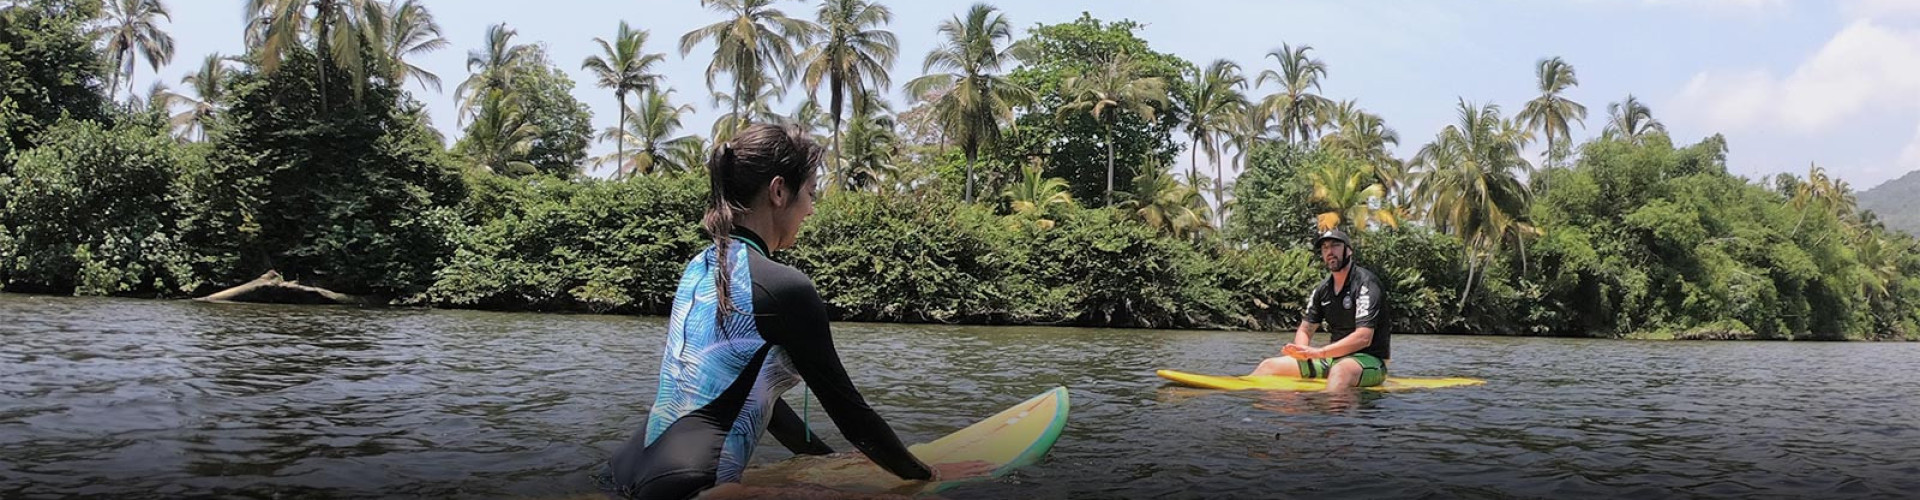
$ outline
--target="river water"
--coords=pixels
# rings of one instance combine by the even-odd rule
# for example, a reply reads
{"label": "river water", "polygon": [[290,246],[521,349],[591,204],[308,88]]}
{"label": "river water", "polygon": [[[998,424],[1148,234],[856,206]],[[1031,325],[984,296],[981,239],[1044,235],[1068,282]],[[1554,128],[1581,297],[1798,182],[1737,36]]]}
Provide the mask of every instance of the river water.
{"label": "river water", "polygon": [[[1690,342],[1403,335],[1395,339],[1394,375],[1481,377],[1483,386],[1381,394],[1222,392],[1170,387],[1152,374],[1157,367],[1212,373],[1244,372],[1283,342],[1277,333],[868,324],[839,324],[835,338],[856,384],[908,443],[930,440],[1056,385],[1070,388],[1073,416],[1048,458],[1005,478],[952,490],[949,498],[1611,498],[1903,498],[1920,494],[1920,343]],[[646,419],[665,330],[662,318],[228,304],[0,295],[0,499],[111,496],[121,498],[567,498],[594,493],[591,476]],[[815,404],[813,427],[838,449],[851,449]],[[789,456],[768,438],[754,461],[765,464]]]}

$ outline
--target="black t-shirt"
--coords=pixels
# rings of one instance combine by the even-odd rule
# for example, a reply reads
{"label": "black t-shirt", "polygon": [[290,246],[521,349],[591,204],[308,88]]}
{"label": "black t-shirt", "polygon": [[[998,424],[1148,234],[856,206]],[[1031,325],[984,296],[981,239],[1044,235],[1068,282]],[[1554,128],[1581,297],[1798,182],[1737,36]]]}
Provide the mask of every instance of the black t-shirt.
{"label": "black t-shirt", "polygon": [[1387,294],[1374,272],[1356,265],[1351,265],[1345,289],[1335,290],[1331,274],[1317,286],[1309,298],[1305,313],[1305,322],[1323,325],[1334,343],[1340,341],[1360,327],[1374,328],[1371,345],[1358,351],[1387,361],[1390,356],[1390,335],[1386,324]]}

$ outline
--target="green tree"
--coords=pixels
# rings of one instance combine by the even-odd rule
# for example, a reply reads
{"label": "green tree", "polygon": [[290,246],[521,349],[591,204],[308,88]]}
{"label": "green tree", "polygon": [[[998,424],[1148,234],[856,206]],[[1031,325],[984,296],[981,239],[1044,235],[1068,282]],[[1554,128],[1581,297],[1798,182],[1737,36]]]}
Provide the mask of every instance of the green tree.
{"label": "green tree", "polygon": [[1350,158],[1342,158],[1336,161],[1323,163],[1306,173],[1313,185],[1311,200],[1319,205],[1320,213],[1316,216],[1318,231],[1327,231],[1344,225],[1353,230],[1368,230],[1370,222],[1378,222],[1393,227],[1399,226],[1397,218],[1386,201],[1386,188],[1376,180],[1375,167]]}
{"label": "green tree", "polygon": [[1534,227],[1527,217],[1531,194],[1522,179],[1532,168],[1520,153],[1527,141],[1527,133],[1501,117],[1497,105],[1474,106],[1463,99],[1459,103],[1459,122],[1442,130],[1433,143],[1423,146],[1412,162],[1423,170],[1415,196],[1423,200],[1428,208],[1428,220],[1437,230],[1459,236],[1467,245],[1469,278],[1460,296],[1463,310],[1471,289],[1474,269],[1507,242],[1520,243],[1524,252],[1524,237],[1534,234]]}
{"label": "green tree", "polygon": [[1199,177],[1199,154],[1204,152],[1214,167],[1214,198],[1218,204],[1225,202],[1224,175],[1220,160],[1224,140],[1232,134],[1233,116],[1243,112],[1250,105],[1243,91],[1247,86],[1247,80],[1241,73],[1238,65],[1229,60],[1217,59],[1204,68],[1194,68],[1188,72],[1189,77],[1184,91],[1175,96],[1187,114],[1186,130],[1192,141],[1190,148],[1191,162],[1190,179]]}
{"label": "green tree", "polygon": [[63,120],[43,133],[41,146],[19,154],[17,169],[0,214],[0,227],[12,229],[2,238],[14,243],[0,247],[0,285],[11,291],[90,295],[173,295],[194,283],[187,264],[187,251],[178,240],[178,208],[173,193],[175,182],[189,160],[187,154],[167,136],[160,115],[125,118],[112,128],[93,121]]}
{"label": "green tree", "polygon": [[785,93],[783,88],[771,86],[769,82],[761,82],[762,89],[747,93],[754,100],[745,102],[736,102],[736,95],[713,91],[711,98],[714,106],[718,109],[726,109],[733,110],[718,116],[712,126],[711,137],[716,144],[730,142],[743,124],[755,122],[777,123],[786,121],[788,117],[773,111],[770,101],[783,98]]}
{"label": "green tree", "polygon": [[[1072,22],[1034,27],[1016,46],[1022,63],[1010,76],[1010,80],[1034,91],[1035,98],[1011,128],[1008,138],[993,153],[994,177],[1012,173],[1007,170],[1036,158],[1043,159],[1049,176],[1067,179],[1077,200],[1106,199],[1110,165],[1114,191],[1133,191],[1129,183],[1152,165],[1172,165],[1182,146],[1174,137],[1187,121],[1182,108],[1166,105],[1168,95],[1186,94],[1184,72],[1193,66],[1179,57],[1155,51],[1135,34],[1143,26],[1133,21],[1106,22],[1085,14]],[[1097,81],[1114,84],[1099,91],[1116,97],[1123,89],[1138,97],[1155,96],[1152,116],[1130,111],[1109,113],[1102,109],[1105,119],[1096,118],[1091,107],[1072,111],[1062,110],[1077,100]],[[1144,79],[1156,79],[1160,92],[1138,92]],[[1132,80],[1100,77],[1118,70],[1135,76]],[[1081,89],[1070,88],[1067,81],[1076,77]],[[1125,60],[1133,63],[1108,64]]]}
{"label": "green tree", "polygon": [[529,160],[535,143],[542,131],[533,121],[531,114],[526,111],[523,101],[508,95],[508,90],[488,90],[480,102],[480,110],[468,126],[462,139],[453,149],[490,173],[519,177],[539,173],[540,169]]}
{"label": "green tree", "polygon": [[[943,40],[926,57],[923,70],[929,74],[908,82],[906,89],[915,101],[932,103],[933,121],[938,124],[946,138],[960,146],[967,159],[964,201],[972,203],[974,190],[974,165],[981,151],[998,143],[1001,136],[1001,123],[1011,121],[1013,108],[1031,101],[1033,94],[1031,90],[996,73],[1013,58],[1005,47],[1012,41],[1011,25],[993,6],[981,3],[971,7],[964,17],[956,16],[942,23],[938,30]],[[933,73],[937,68],[949,73]]]}
{"label": "green tree", "polygon": [[478,114],[467,129],[467,134],[454,148],[495,173],[510,175],[537,173],[564,178],[579,172],[586,157],[586,147],[592,136],[591,115],[587,108],[572,96],[573,82],[558,68],[546,63],[547,59],[539,47],[528,48],[525,61],[516,65],[507,76],[501,77],[506,87],[491,89],[480,98]]}
{"label": "green tree", "polygon": [[702,163],[681,163],[672,153],[677,144],[697,140],[691,136],[672,136],[682,128],[681,115],[694,111],[690,105],[673,105],[670,99],[671,90],[663,91],[649,89],[642,93],[637,107],[632,110],[632,115],[622,121],[627,125],[627,129],[608,129],[600,136],[604,140],[613,140],[624,149],[631,145],[634,153],[630,156],[618,156],[610,160],[617,162],[616,177],[624,178],[636,175],[648,175],[658,172],[681,172],[698,170]]}
{"label": "green tree", "polygon": [[1389,193],[1400,190],[1405,179],[1400,167],[1404,162],[1393,156],[1390,147],[1399,145],[1399,133],[1387,126],[1383,118],[1360,108],[1355,100],[1346,100],[1329,109],[1327,114],[1330,122],[1336,126],[1335,131],[1323,136],[1321,142],[1322,148],[1356,159],[1370,168],[1372,174]]}
{"label": "green tree", "polygon": [[1107,154],[1106,204],[1113,204],[1114,181],[1113,123],[1121,113],[1130,113],[1153,122],[1157,116],[1155,105],[1167,106],[1166,81],[1157,77],[1144,76],[1139,63],[1124,55],[1117,55],[1097,67],[1093,72],[1068,78],[1063,84],[1064,93],[1068,96],[1068,102],[1059,108],[1059,114],[1085,113],[1090,115],[1104,127]]}
{"label": "green tree", "polygon": [[1072,207],[1074,203],[1064,179],[1045,177],[1042,168],[1035,164],[1022,169],[1023,174],[1019,182],[1010,185],[1003,195],[1009,203],[1014,216],[1032,220],[1043,229],[1051,229],[1056,222],[1046,217],[1057,207]]}
{"label": "green tree", "polygon": [[1284,246],[1294,242],[1308,241],[1316,235],[1316,216],[1319,212],[1311,200],[1312,181],[1307,177],[1317,164],[1335,161],[1335,154],[1322,150],[1310,150],[1279,142],[1255,142],[1245,156],[1246,166],[1234,185],[1235,215],[1229,219],[1228,229],[1231,238],[1247,244],[1264,243]]}
{"label": "green tree", "polygon": [[[107,39],[105,50],[111,67],[115,69],[112,77],[116,83],[123,74],[126,80],[129,97],[133,94],[133,78],[138,58],[144,58],[155,71],[172,60],[174,52],[173,38],[158,27],[158,18],[164,18],[171,22],[171,15],[161,0],[108,0],[107,5],[107,24],[104,28]],[[117,85],[109,84],[110,91],[117,89]]]}
{"label": "green tree", "polygon": [[803,82],[812,97],[824,80],[829,90],[828,112],[832,120],[833,147],[836,163],[844,162],[840,138],[843,112],[847,98],[864,99],[863,94],[885,91],[891,84],[889,73],[899,48],[896,38],[891,32],[878,28],[891,22],[891,11],[883,5],[865,0],[824,0],[817,17],[822,40],[805,51],[799,58],[804,67]]}
{"label": "green tree", "polygon": [[882,180],[899,169],[896,159],[900,141],[895,131],[896,123],[885,102],[869,95],[855,104],[842,144],[844,161],[842,172],[836,175],[843,187],[854,191],[870,187],[878,191],[881,187]]}
{"label": "green tree", "polygon": [[1311,58],[1308,53],[1313,47],[1305,45],[1299,47],[1284,44],[1267,55],[1281,64],[1280,71],[1263,70],[1255,82],[1255,86],[1263,86],[1270,80],[1280,85],[1279,91],[1263,99],[1260,107],[1275,117],[1282,141],[1288,142],[1309,141],[1313,132],[1321,126],[1318,117],[1334,104],[1328,99],[1312,92],[1320,91],[1320,80],[1327,76],[1327,66],[1323,61]]}
{"label": "green tree", "polygon": [[320,61],[308,50],[295,46],[280,54],[280,71],[265,72],[254,54],[251,64],[233,74],[228,110],[208,131],[213,148],[207,168],[186,175],[184,205],[188,210],[182,241],[197,252],[194,274],[217,286],[232,286],[274,269],[291,279],[345,293],[403,296],[423,289],[449,250],[446,231],[452,220],[441,208],[456,203],[464,194],[457,172],[420,116],[425,114],[417,102],[400,100],[398,87],[385,81],[368,81],[365,99],[351,99],[352,91],[341,86],[325,87],[330,97],[317,96]]}
{"label": "green tree", "polygon": [[[530,121],[539,131],[526,159],[544,174],[564,178],[583,171],[588,155],[588,146],[593,138],[591,109],[574,97],[575,84],[565,72],[555,65],[543,63],[523,67],[510,85],[509,94],[521,101]],[[535,60],[548,61],[542,51]]]}
{"label": "green tree", "polygon": [[1126,193],[1126,199],[1116,207],[1150,227],[1176,238],[1196,238],[1215,231],[1210,210],[1201,194],[1197,180],[1185,184],[1163,169],[1150,169],[1142,172],[1132,181],[1133,191]]}
{"label": "green tree", "polygon": [[198,71],[183,77],[181,82],[194,91],[192,96],[169,91],[168,101],[185,105],[187,109],[171,116],[170,123],[177,131],[177,137],[183,138],[193,135],[203,142],[206,138],[206,129],[210,121],[219,112],[226,97],[224,87],[229,71],[226,66],[227,58],[216,53],[208,55]]}
{"label": "green tree", "polygon": [[794,79],[797,67],[795,45],[807,46],[819,28],[807,20],[789,17],[779,10],[770,7],[775,0],[702,0],[702,5],[727,15],[727,19],[691,31],[680,38],[680,52],[683,57],[691,53],[695,46],[708,40],[714,41],[714,50],[706,74],[706,85],[718,93],[715,82],[719,74],[727,74],[732,81],[732,117],[736,123],[734,129],[740,129],[746,118],[741,109],[743,104],[761,102],[763,89],[770,87],[782,88]]}
{"label": "green tree", "polygon": [[38,144],[34,137],[63,116],[82,121],[105,119],[106,71],[96,51],[89,26],[100,14],[100,2],[73,0],[33,0],[0,10],[0,177],[11,173],[8,152],[29,150]]}
{"label": "green tree", "polygon": [[[362,49],[370,45],[364,23],[370,0],[245,0],[244,14],[248,20],[246,39],[251,50],[260,53],[255,60],[265,72],[276,72],[288,51],[303,49],[313,51],[320,60],[330,62],[313,68],[319,75],[317,85],[321,99],[327,99],[329,83],[328,68],[346,71],[346,81],[352,84],[352,98],[357,99],[361,96],[370,69]],[[321,109],[331,108],[323,101]]]}
{"label": "green tree", "polygon": [[[665,55],[658,53],[646,53],[644,47],[650,33],[645,30],[633,30],[626,21],[622,21],[612,42],[599,38],[594,38],[601,48],[602,54],[590,56],[582,62],[581,69],[588,71],[595,77],[597,86],[612,89],[620,107],[619,122],[614,131],[628,130],[627,121],[630,115],[626,95],[633,92],[657,92],[661,77],[653,72],[652,67],[665,59]],[[626,141],[616,137],[616,156],[614,162],[624,170],[627,163],[625,152]],[[677,128],[677,116],[674,123]]]}
{"label": "green tree", "polygon": [[1635,144],[1643,144],[1648,136],[1655,134],[1665,134],[1666,130],[1663,124],[1652,117],[1650,109],[1630,94],[1623,102],[1608,104],[1609,120],[1603,132],[1604,138],[1630,141]]}
{"label": "green tree", "polygon": [[402,86],[409,78],[420,83],[423,89],[430,86],[436,93],[441,90],[441,77],[406,59],[445,49],[451,44],[442,34],[442,30],[429,10],[417,0],[387,0],[383,2],[369,2],[366,7],[366,26],[368,42],[379,48],[378,75],[395,86]]}
{"label": "green tree", "polygon": [[1540,96],[1528,102],[1515,118],[1525,124],[1526,129],[1538,131],[1547,142],[1549,155],[1562,150],[1558,147],[1570,139],[1570,125],[1579,124],[1583,129],[1587,111],[1586,107],[1563,96],[1562,93],[1579,84],[1574,68],[1559,57],[1540,60],[1536,66],[1537,85]]}
{"label": "green tree", "polygon": [[503,23],[488,27],[484,49],[469,52],[466,65],[471,75],[456,88],[459,112],[462,120],[480,112],[482,100],[496,91],[506,92],[510,96],[514,77],[524,73],[523,68],[532,65],[544,65],[543,56],[538,46],[515,44],[512,40],[518,33]]}

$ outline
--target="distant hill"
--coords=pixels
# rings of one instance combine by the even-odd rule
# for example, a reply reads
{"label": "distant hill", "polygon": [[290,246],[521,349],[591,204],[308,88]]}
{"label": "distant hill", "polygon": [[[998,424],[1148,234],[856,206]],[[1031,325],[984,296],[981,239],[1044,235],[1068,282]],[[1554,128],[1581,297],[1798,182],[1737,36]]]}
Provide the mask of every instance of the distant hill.
{"label": "distant hill", "polygon": [[1909,234],[1920,235],[1920,169],[1857,194],[1856,198],[1860,209],[1873,211],[1888,228],[1903,231]]}

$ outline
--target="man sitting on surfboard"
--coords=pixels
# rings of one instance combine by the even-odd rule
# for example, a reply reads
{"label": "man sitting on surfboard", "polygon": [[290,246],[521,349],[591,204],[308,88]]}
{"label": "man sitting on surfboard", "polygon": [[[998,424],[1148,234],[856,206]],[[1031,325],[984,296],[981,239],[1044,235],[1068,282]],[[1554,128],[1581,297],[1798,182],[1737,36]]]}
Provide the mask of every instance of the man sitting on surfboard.
{"label": "man sitting on surfboard", "polygon": [[[1386,305],[1386,291],[1374,273],[1353,263],[1354,253],[1347,235],[1336,228],[1316,238],[1315,249],[1332,274],[1317,286],[1308,299],[1304,318],[1297,328],[1294,341],[1283,347],[1282,356],[1265,359],[1251,375],[1284,376],[1328,379],[1327,390],[1376,386],[1387,380],[1386,364],[1390,356],[1390,337],[1381,318]],[[1311,346],[1311,336],[1324,321],[1332,337],[1329,344],[1318,348]]]}

